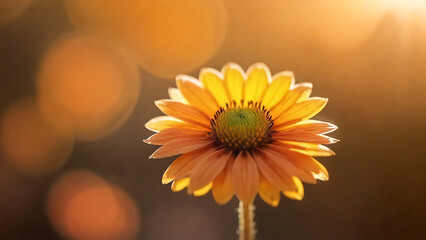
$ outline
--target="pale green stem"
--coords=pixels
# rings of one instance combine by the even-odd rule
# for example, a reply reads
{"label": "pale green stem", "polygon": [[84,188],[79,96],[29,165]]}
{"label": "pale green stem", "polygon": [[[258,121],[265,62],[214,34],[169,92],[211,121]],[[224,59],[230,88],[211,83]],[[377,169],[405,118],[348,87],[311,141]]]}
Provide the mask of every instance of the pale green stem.
{"label": "pale green stem", "polygon": [[239,216],[239,228],[238,230],[239,240],[255,240],[256,230],[255,228],[254,215],[255,206],[253,204],[247,205],[240,201],[238,210]]}

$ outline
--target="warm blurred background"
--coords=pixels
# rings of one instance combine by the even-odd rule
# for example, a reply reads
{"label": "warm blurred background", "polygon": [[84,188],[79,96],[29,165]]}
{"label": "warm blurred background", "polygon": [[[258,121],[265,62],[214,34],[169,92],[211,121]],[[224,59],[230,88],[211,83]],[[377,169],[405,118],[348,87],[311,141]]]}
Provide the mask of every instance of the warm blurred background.
{"label": "warm blurred background", "polygon": [[189,197],[185,192],[175,193],[161,183],[161,175],[173,159],[147,159],[155,148],[141,142],[151,134],[143,127],[146,121],[161,114],[152,101],[167,97],[167,89],[175,84],[172,77],[183,72],[197,77],[200,67],[220,68],[229,61],[237,62],[244,68],[255,62],[265,62],[273,73],[284,70],[294,70],[297,82],[313,82],[315,96],[329,97],[330,101],[326,109],[316,118],[338,124],[339,130],[332,135],[342,141],[332,147],[338,156],[321,160],[330,171],[330,182],[306,185],[304,200],[300,202],[284,199],[276,209],[258,200],[256,219],[260,240],[299,239],[426,239],[426,85],[426,0],[268,0],[182,0],[178,2],[163,0],[0,0],[0,239],[65,239],[222,240],[236,239],[236,198],[224,206],[217,205],[210,194],[200,198]]}

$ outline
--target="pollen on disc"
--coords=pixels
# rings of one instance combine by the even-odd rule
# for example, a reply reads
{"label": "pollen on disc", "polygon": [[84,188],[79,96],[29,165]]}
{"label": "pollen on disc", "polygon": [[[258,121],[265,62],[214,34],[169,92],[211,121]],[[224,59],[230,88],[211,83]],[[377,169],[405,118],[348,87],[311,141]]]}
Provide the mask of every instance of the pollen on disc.
{"label": "pollen on disc", "polygon": [[92,31],[115,40],[126,46],[133,55],[141,67],[153,74],[162,77],[173,77],[178,74],[188,72],[197,68],[210,59],[220,46],[224,39],[228,23],[226,11],[222,0],[210,1],[188,0],[182,0],[176,3],[165,0],[150,1],[144,0],[129,0],[118,3],[114,0],[66,0],[65,4],[71,23],[77,28]]}
{"label": "pollen on disc", "polygon": [[137,65],[133,62],[125,52],[109,42],[92,36],[74,34],[64,37],[56,42],[47,52],[42,61],[37,81],[39,103],[43,114],[49,122],[64,134],[74,136],[80,140],[94,140],[107,135],[120,126],[129,116],[133,110],[140,92],[140,85]]}
{"label": "pollen on disc", "polygon": [[87,170],[74,170],[60,177],[52,186],[49,192],[47,200],[47,214],[51,223],[56,231],[65,238],[70,239],[90,239],[94,240],[113,239],[119,239],[128,240],[137,239],[140,225],[140,219],[139,210],[135,202],[126,192],[97,175]]}
{"label": "pollen on disc", "polygon": [[73,144],[73,140],[62,136],[54,131],[44,120],[38,109],[34,99],[30,98],[26,98],[12,104],[3,114],[0,132],[1,148],[3,155],[2,157],[13,167],[21,172],[31,175],[38,175],[48,173],[56,170],[64,164],[68,157],[72,149]]}

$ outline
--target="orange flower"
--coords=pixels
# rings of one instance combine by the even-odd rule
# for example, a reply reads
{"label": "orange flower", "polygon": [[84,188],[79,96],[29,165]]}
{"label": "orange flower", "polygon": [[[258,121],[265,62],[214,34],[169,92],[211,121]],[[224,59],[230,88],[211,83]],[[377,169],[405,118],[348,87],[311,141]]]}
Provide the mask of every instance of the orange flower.
{"label": "orange flower", "polygon": [[252,203],[258,193],[263,200],[273,206],[278,206],[281,192],[290,199],[302,200],[304,193],[302,182],[314,183],[318,180],[326,181],[329,177],[327,169],[312,157],[334,155],[333,151],[323,145],[337,142],[333,138],[323,135],[338,129],[335,125],[325,122],[309,120],[323,109],[327,102],[326,98],[310,97],[313,85],[309,83],[294,84],[294,78],[292,72],[282,72],[271,77],[267,66],[260,63],[252,65],[246,73],[237,64],[229,63],[219,72],[213,69],[202,69],[198,80],[186,75],[180,75],[176,77],[177,88],[169,88],[170,99],[156,101],[156,105],[168,116],[157,117],[146,123],[147,129],[157,132],[144,141],[150,144],[162,145],[150,158],[163,158],[181,154],[170,166],[163,175],[162,184],[172,183],[172,191],[180,191],[187,187],[188,193],[198,196],[204,195],[211,190],[217,203],[225,204],[236,194],[239,200],[248,205]]}

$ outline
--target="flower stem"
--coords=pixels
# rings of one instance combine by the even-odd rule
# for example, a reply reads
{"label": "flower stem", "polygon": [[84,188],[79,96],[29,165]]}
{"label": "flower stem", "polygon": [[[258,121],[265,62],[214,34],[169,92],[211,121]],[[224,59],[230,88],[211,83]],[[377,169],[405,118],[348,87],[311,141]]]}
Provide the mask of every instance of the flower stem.
{"label": "flower stem", "polygon": [[255,206],[253,204],[247,205],[240,201],[238,210],[239,216],[239,228],[238,232],[239,236],[239,240],[255,240],[256,230],[255,228],[254,215]]}

